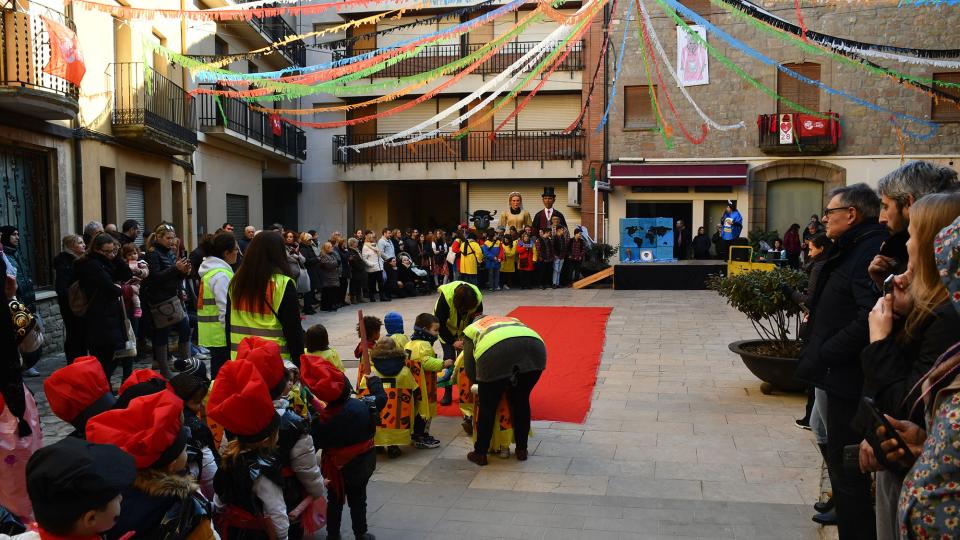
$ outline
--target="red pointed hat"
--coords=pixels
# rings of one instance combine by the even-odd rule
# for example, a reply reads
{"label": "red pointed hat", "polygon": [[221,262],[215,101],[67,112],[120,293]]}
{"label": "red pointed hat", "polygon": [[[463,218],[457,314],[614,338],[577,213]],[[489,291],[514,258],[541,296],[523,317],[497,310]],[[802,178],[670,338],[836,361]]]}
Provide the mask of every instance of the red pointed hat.
{"label": "red pointed hat", "polygon": [[88,421],[86,432],[88,441],[96,443],[115,445],[133,457],[138,469],[163,466],[172,462],[181,454],[186,443],[186,434],[183,429],[182,422],[183,401],[171,392],[161,392],[133,399],[126,409],[116,409],[99,414]]}
{"label": "red pointed hat", "polygon": [[237,359],[243,359],[252,363],[262,377],[271,393],[286,377],[286,371],[281,354],[280,346],[275,342],[254,336],[248,336],[242,340],[238,346]]}
{"label": "red pointed hat", "polygon": [[154,379],[158,379],[165,382],[165,378],[159,373],[151,369],[135,369],[121,385],[117,395],[121,395],[129,388],[134,385],[150,381]]}
{"label": "red pointed hat", "polygon": [[53,372],[43,383],[44,391],[53,413],[59,418],[82,430],[88,419],[113,407],[115,400],[102,366],[95,356],[84,356],[78,358],[72,363]]}
{"label": "red pointed hat", "polygon": [[300,368],[302,381],[318,399],[327,403],[334,401],[342,396],[347,383],[345,374],[328,361],[321,357],[313,355],[303,354],[301,358]]}
{"label": "red pointed hat", "polygon": [[241,442],[256,442],[271,436],[279,425],[279,416],[274,407],[268,387],[254,364],[247,360],[238,359],[227,363],[221,368],[210,392],[206,408],[207,416],[222,426],[231,434],[237,436]]}

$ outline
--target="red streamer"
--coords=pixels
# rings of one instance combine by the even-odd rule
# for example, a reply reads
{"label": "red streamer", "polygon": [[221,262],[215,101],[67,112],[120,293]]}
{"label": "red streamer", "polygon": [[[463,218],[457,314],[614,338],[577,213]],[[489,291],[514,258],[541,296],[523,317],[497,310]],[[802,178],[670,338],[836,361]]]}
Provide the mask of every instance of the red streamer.
{"label": "red streamer", "polygon": [[804,42],[808,42],[807,33],[808,30],[806,25],[801,11],[800,0],[794,0],[794,4],[795,10],[801,29],[801,38]]}
{"label": "red streamer", "polygon": [[[604,33],[598,64],[593,76],[585,101],[578,116],[562,133],[568,134],[574,131],[581,123],[585,114],[591,103],[593,94],[596,88],[596,83],[600,72],[600,68],[604,65],[605,58],[609,48],[609,41],[610,33],[608,27]],[[613,0],[611,6],[610,13],[615,13],[619,0]]]}
{"label": "red streamer", "polygon": [[[203,21],[249,20],[254,17],[261,18],[277,17],[285,14],[296,15],[318,14],[333,9],[348,6],[371,6],[385,2],[385,0],[340,0],[336,2],[322,3],[298,6],[296,5],[256,8],[223,10],[190,10],[168,9],[138,8],[116,5],[110,5],[90,0],[64,0],[65,5],[74,4],[89,10],[107,13],[122,19],[151,19],[164,18]],[[422,1],[406,9],[421,9],[426,6]]]}

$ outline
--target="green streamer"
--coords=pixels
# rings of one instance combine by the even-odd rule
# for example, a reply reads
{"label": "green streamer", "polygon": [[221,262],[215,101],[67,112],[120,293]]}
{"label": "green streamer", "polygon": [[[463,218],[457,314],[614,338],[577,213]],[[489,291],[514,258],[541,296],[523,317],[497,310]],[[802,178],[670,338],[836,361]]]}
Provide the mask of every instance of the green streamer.
{"label": "green streamer", "polygon": [[[642,61],[648,84],[648,92],[651,103],[651,108],[656,118],[657,124],[657,130],[667,149],[672,150],[674,146],[672,137],[667,134],[664,126],[665,122],[661,114],[656,99],[656,87],[653,79],[645,46],[641,40],[639,47]],[[638,39],[639,37],[639,24],[637,27]]]}
{"label": "green streamer", "polygon": [[960,83],[956,83],[928,78],[914,76],[896,71],[892,69],[864,63],[828,49],[821,45],[813,45],[784,30],[769,25],[732,6],[721,0],[710,0],[713,4],[724,8],[731,14],[752,25],[756,28],[782,40],[789,42],[806,52],[820,56],[824,56],[878,75],[887,75],[900,79],[930,86],[938,86],[960,88]]}
{"label": "green streamer", "polygon": [[791,100],[780,95],[775,91],[764,85],[752,77],[736,64],[718,51],[695,31],[671,8],[662,0],[656,0],[665,12],[674,19],[677,25],[684,29],[692,39],[706,48],[710,54],[726,67],[734,72],[753,86],[767,95],[790,106],[797,111],[820,118],[832,118],[820,112],[811,110]]}
{"label": "green streamer", "polygon": [[220,96],[214,94],[214,100],[218,109],[220,113],[225,127],[227,127],[228,123],[227,117],[223,108],[220,100]]}

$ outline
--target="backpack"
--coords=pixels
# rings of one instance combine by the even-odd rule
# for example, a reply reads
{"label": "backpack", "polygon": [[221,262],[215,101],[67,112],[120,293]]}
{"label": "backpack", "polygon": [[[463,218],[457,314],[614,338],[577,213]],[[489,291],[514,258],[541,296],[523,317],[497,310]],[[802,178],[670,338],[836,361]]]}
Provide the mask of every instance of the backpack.
{"label": "backpack", "polygon": [[68,301],[71,312],[77,317],[81,317],[85,316],[89,307],[91,299],[80,286],[79,280],[73,282],[68,289]]}

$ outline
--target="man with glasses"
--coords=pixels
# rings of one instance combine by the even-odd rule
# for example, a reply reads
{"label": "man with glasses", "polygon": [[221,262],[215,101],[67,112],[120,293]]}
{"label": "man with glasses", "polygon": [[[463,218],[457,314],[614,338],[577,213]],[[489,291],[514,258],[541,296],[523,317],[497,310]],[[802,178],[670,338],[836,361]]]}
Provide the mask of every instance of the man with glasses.
{"label": "man with glasses", "polygon": [[859,445],[864,434],[850,425],[857,411],[863,384],[860,353],[869,342],[868,315],[879,297],[867,271],[869,264],[888,235],[885,227],[878,222],[880,199],[868,185],[860,183],[835,189],[829,193],[829,203],[822,213],[827,235],[835,244],[828,253],[810,303],[814,307],[809,319],[810,334],[800,357],[795,377],[827,393],[826,417],[828,444],[823,448],[832,486],[840,538],[876,538],[876,532],[870,476],[843,466],[844,446]]}

